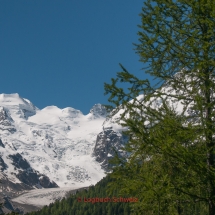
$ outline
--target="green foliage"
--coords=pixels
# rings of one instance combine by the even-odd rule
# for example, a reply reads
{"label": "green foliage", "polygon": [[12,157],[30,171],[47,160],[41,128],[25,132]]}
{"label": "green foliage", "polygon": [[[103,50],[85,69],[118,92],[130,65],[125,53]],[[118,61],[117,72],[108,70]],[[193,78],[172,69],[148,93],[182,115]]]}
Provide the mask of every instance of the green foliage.
{"label": "green foliage", "polygon": [[[105,93],[110,94],[109,101],[116,107],[110,115],[110,117],[121,110],[121,114],[118,123],[127,128],[125,134],[130,138],[124,150],[129,154],[126,158],[120,158],[117,154],[114,160],[113,177],[117,181],[111,184],[110,189],[121,186],[120,192],[135,195],[141,200],[133,207],[134,214],[162,214],[179,215],[204,214],[215,215],[215,142],[214,137],[215,129],[214,125],[215,113],[214,109],[215,99],[215,63],[214,59],[215,53],[215,2],[211,0],[149,0],[144,3],[141,15],[142,24],[138,33],[140,43],[136,45],[136,50],[145,66],[144,71],[152,76],[157,82],[153,85],[147,80],[141,80],[129,72],[121,65],[122,72],[117,73],[117,78],[111,80],[112,84],[105,84]],[[119,81],[131,85],[126,92],[117,85]]]}
{"label": "green foliage", "polygon": [[6,214],[9,215],[19,215],[20,213],[13,211],[9,213]]}
{"label": "green foliage", "polygon": [[[56,215],[123,215],[130,214],[130,205],[136,203],[112,202],[95,202],[94,204],[90,202],[83,202],[88,199],[98,197],[103,198],[110,197],[108,198],[116,197],[120,197],[117,189],[112,193],[107,193],[107,185],[110,181],[114,181],[108,176],[104,178],[94,186],[89,187],[89,189],[80,191],[66,199],[65,198],[60,201],[56,201],[56,202],[44,207],[39,211],[28,213],[26,215],[51,215],[49,214]],[[81,202],[77,201],[81,199]]]}

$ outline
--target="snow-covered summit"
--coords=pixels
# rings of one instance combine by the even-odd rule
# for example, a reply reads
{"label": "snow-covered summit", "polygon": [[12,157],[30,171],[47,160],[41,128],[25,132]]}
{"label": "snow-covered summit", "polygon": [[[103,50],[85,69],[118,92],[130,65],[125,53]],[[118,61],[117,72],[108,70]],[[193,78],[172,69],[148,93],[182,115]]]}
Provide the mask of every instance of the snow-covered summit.
{"label": "snow-covered summit", "polygon": [[105,106],[104,106],[100,104],[96,104],[91,108],[90,113],[91,117],[97,118],[101,117],[105,117],[107,116],[107,112]]}
{"label": "snow-covered summit", "polygon": [[2,93],[4,94],[0,94],[0,104],[3,106],[19,106],[19,105],[23,106],[27,106],[32,109],[39,109],[37,108],[27,99],[20,97],[18,93],[10,94],[6,94]]}
{"label": "snow-covered summit", "polygon": [[36,107],[27,99],[20,97],[19,94],[15,93],[13,94],[0,94],[0,106],[5,108],[5,110],[10,109],[10,112],[12,117],[26,119],[30,116],[35,115],[38,109],[37,107]]}
{"label": "snow-covered summit", "polygon": [[81,116],[84,114],[79,110],[77,110],[73,108],[69,107],[62,109],[62,112],[65,117],[74,118],[76,118]]}
{"label": "snow-covered summit", "polygon": [[[100,104],[94,106],[88,115],[83,115],[82,112],[71,107],[61,109],[55,106],[49,106],[40,110],[27,99],[24,99],[16,93],[14,94],[0,94],[0,139],[4,147],[0,147],[0,170],[0,174],[10,180],[17,183],[25,183],[23,177],[20,177],[20,170],[24,176],[29,170],[18,169],[13,163],[12,158],[16,158],[18,153],[24,160],[29,163],[32,173],[37,174],[34,179],[42,175],[46,176],[60,187],[82,186],[88,186],[97,182],[104,176],[104,172],[99,164],[92,155],[98,133],[102,131],[102,124],[105,119],[105,112],[103,108]],[[3,165],[1,169],[1,164]]]}

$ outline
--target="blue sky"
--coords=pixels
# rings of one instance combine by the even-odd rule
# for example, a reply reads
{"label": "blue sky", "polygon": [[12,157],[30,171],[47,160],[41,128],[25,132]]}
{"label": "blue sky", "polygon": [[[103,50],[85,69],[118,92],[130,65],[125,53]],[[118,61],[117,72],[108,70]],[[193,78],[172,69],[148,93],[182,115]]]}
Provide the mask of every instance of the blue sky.
{"label": "blue sky", "polygon": [[0,93],[18,93],[20,96],[28,99],[40,109],[50,105],[55,105],[60,108],[71,107],[81,110],[86,115],[92,106],[97,103],[107,104],[108,96],[104,96],[104,82],[110,83],[110,79],[115,76],[120,71],[119,62],[129,71],[144,79],[144,75],[142,70],[143,64],[139,62],[139,56],[135,53],[133,43],[138,43],[138,25],[141,21],[139,14],[143,5],[143,0],[137,0],[133,1],[129,0],[69,0],[0,0],[0,71],[1,76]]}

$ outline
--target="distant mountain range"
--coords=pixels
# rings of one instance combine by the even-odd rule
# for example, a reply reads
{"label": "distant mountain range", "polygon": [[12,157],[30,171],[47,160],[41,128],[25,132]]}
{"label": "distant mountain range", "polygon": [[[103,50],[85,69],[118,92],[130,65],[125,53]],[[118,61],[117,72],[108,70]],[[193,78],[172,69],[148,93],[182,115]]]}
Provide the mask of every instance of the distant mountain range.
{"label": "distant mountain range", "polygon": [[114,123],[105,118],[107,114],[105,107],[100,104],[95,104],[87,115],[83,115],[81,111],[69,107],[62,109],[55,106],[48,106],[41,110],[36,107],[27,99],[21,97],[17,94],[0,94],[0,178],[2,182],[0,185],[0,198],[13,198],[29,190],[36,189],[64,187],[74,188],[86,187],[99,181],[104,177],[108,166],[108,161],[113,155],[112,145],[119,149],[125,140],[122,136],[120,127],[114,127]]}

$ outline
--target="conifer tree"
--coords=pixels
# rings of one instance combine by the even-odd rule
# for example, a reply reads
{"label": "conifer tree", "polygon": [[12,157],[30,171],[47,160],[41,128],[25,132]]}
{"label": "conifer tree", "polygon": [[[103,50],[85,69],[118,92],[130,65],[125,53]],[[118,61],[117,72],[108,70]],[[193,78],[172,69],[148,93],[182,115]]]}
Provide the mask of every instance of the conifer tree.
{"label": "conifer tree", "polygon": [[[215,11],[215,0],[146,0],[140,14],[142,23],[139,27],[139,43],[134,46],[140,57],[140,61],[144,63],[144,72],[149,73],[156,81],[154,85],[147,80],[141,80],[129,72],[121,65],[122,72],[117,73],[117,78],[113,78],[111,84],[105,84],[105,93],[110,94],[109,101],[113,103],[114,110],[110,115],[110,117],[117,113],[121,113],[118,123],[127,128],[125,134],[130,138],[124,150],[129,154],[125,159],[116,155],[114,162],[114,177],[119,179],[117,184],[122,186],[122,192],[137,195],[140,201],[133,209],[134,214],[171,214],[185,215],[194,213],[198,207],[198,214],[215,215],[215,143],[214,136],[215,130],[214,125],[215,113],[214,109],[215,99]],[[118,82],[129,83],[130,87],[127,92],[118,86]]]}

